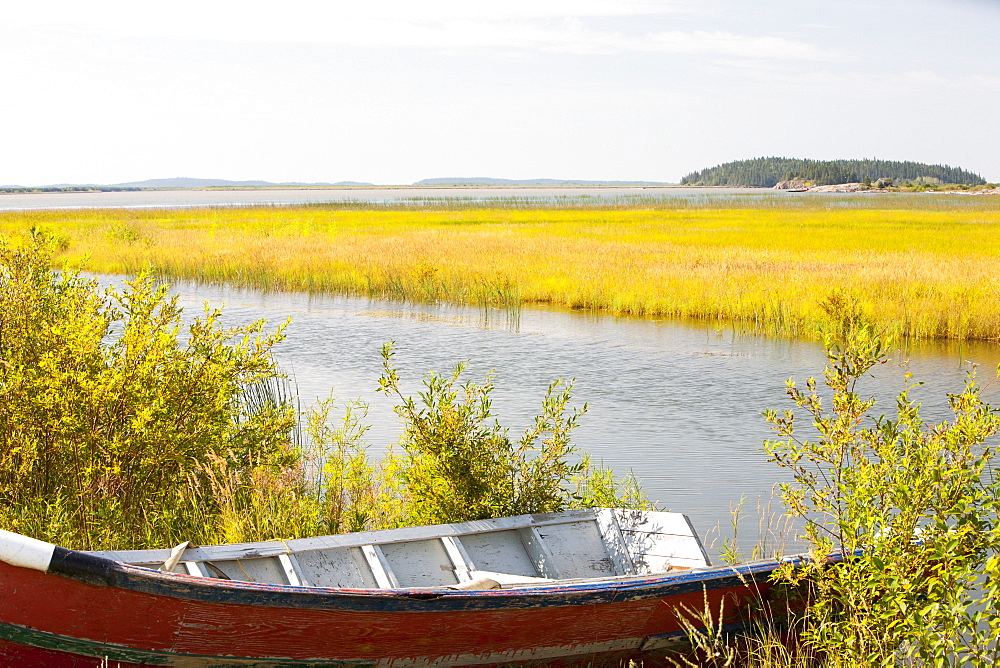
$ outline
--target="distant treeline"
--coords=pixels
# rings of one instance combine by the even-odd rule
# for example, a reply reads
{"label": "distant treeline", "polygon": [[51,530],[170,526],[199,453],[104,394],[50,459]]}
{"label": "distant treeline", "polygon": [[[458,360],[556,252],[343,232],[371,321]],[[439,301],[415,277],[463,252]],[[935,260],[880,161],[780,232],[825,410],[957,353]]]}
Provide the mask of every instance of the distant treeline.
{"label": "distant treeline", "polygon": [[857,182],[875,182],[881,179],[890,179],[894,182],[926,183],[931,182],[976,185],[986,184],[981,176],[960,168],[943,165],[931,165],[907,161],[891,161],[874,159],[825,161],[771,157],[763,157],[754,159],[731,162],[691,173],[682,178],[681,185],[760,187],[772,187],[781,181],[800,180],[816,185],[827,185]]}
{"label": "distant treeline", "polygon": [[0,192],[5,193],[37,193],[60,192],[106,192],[139,191],[143,188],[135,187],[95,186],[69,186],[67,187],[0,187]]}

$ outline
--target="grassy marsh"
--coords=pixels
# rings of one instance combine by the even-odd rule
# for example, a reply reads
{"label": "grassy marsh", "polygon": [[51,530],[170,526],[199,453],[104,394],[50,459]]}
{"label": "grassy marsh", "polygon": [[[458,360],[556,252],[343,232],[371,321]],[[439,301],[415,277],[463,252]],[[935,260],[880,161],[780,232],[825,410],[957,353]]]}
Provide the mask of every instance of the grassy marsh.
{"label": "grassy marsh", "polygon": [[641,200],[596,206],[547,206],[504,201],[445,205],[437,202],[390,206],[358,205],[145,210],[73,210],[0,213],[0,231],[8,238],[27,235],[30,228],[56,240],[59,259],[102,273],[131,273],[150,268],[160,276],[259,288],[341,293],[415,301],[446,301],[509,308],[529,304],[601,310],[612,314],[704,319],[773,335],[809,336],[830,319],[830,298],[883,326],[907,337],[1000,340],[1000,199],[989,197],[898,195],[845,198],[744,197],[717,201],[657,203]]}

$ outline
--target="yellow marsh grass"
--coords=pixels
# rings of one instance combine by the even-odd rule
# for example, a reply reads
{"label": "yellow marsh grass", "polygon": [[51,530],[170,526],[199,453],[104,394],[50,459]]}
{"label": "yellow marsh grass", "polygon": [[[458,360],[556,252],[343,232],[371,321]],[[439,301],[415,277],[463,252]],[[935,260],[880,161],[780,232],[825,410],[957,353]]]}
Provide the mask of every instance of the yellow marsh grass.
{"label": "yellow marsh grass", "polygon": [[919,338],[1000,339],[1000,205],[988,197],[963,205],[889,209],[836,207],[818,204],[800,208],[505,208],[473,205],[438,209],[277,207],[176,210],[91,210],[0,213],[0,231],[8,238],[24,236],[31,227],[57,240],[64,259],[100,273],[129,273],[148,268],[165,277],[223,283],[258,288],[344,293],[412,300],[440,300],[514,308],[521,304],[545,304],[631,315],[650,315],[715,320],[766,333],[790,336],[810,335],[830,319],[820,304],[837,292],[880,323],[904,335]]}

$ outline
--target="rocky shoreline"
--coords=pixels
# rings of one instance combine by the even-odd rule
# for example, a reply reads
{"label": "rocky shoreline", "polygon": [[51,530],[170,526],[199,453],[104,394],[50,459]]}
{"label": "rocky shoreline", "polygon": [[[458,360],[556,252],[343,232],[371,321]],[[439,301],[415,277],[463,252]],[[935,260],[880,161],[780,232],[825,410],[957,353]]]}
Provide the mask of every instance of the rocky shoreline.
{"label": "rocky shoreline", "polygon": [[[837,193],[853,193],[857,192],[868,193],[882,193],[893,192],[894,190],[874,184],[867,186],[861,183],[847,183],[831,185],[815,186],[799,181],[792,180],[779,182],[772,189],[794,192]],[[929,194],[981,195],[1000,195],[1000,187],[973,190],[923,191]]]}
{"label": "rocky shoreline", "polygon": [[780,182],[773,187],[774,189],[795,192],[847,193],[860,192],[882,193],[889,192],[887,188],[879,187],[875,185],[867,186],[861,183],[847,183],[831,185],[813,186],[801,181],[792,180]]}
{"label": "rocky shoreline", "polygon": [[1000,195],[1000,187],[996,187],[994,188],[986,188],[974,191],[928,191],[928,194],[944,194],[967,195]]}

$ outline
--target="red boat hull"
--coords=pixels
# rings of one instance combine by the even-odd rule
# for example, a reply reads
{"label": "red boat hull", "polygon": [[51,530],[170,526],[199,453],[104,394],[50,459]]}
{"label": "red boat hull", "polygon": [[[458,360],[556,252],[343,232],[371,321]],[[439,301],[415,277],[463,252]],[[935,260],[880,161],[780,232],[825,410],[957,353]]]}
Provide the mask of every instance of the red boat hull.
{"label": "red boat hull", "polygon": [[310,588],[224,581],[155,571],[94,558],[82,572],[44,572],[0,562],[0,653],[5,665],[88,666],[182,665],[187,666],[259,665],[478,665],[544,662],[600,664],[645,655],[650,658],[672,638],[684,635],[677,615],[683,610],[704,611],[706,599],[715,613],[723,606],[728,622],[739,624],[756,615],[771,594],[767,578],[776,563],[626,580],[499,591],[353,590]]}

